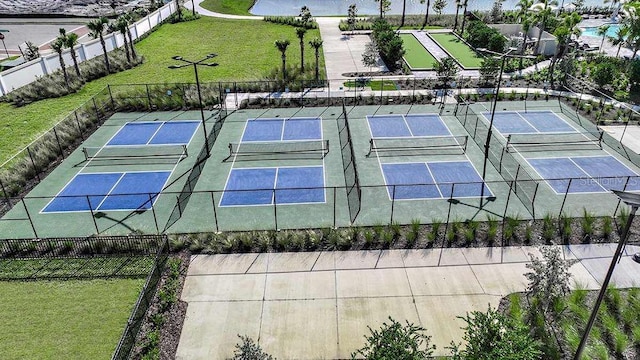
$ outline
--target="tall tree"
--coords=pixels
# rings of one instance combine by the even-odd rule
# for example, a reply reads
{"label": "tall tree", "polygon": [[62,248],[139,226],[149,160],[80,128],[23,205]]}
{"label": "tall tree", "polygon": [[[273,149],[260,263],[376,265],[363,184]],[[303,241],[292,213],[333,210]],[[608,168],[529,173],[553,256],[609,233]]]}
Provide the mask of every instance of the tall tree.
{"label": "tall tree", "polygon": [[105,29],[108,22],[107,17],[100,17],[99,19],[95,19],[89,22],[87,26],[90,31],[90,36],[95,39],[95,38],[99,38],[103,51],[105,62],[105,66],[107,73],[111,72],[110,64],[107,50],[103,35]]}
{"label": "tall tree", "polygon": [[59,62],[62,70],[66,87],[69,87],[69,81],[68,74],[66,68],[65,62],[63,57],[62,52],[65,46],[65,40],[63,37],[59,36],[50,44],[51,47],[58,55]]}
{"label": "tall tree", "polygon": [[548,16],[551,15],[552,10],[549,4],[549,0],[540,0],[540,3],[535,4],[536,18],[538,23],[539,31],[538,37],[535,48],[535,54],[537,54],[539,50],[540,45],[542,36],[544,32]]}
{"label": "tall tree", "polygon": [[348,12],[347,23],[349,27],[349,30],[353,33],[357,19],[357,8],[356,4],[351,4],[348,9]]}
{"label": "tall tree", "polygon": [[298,37],[300,45],[301,61],[301,72],[304,73],[304,36],[307,32],[306,28],[304,28],[298,27],[300,28],[296,28],[296,36]]}
{"label": "tall tree", "polygon": [[428,25],[428,21],[430,5],[430,0],[420,0],[420,3],[423,4],[426,2],[426,9],[424,21],[422,26],[421,29],[423,29]]}
{"label": "tall tree", "polygon": [[406,14],[406,0],[403,0],[403,5],[401,18],[401,22],[398,28],[399,29],[403,26],[404,26]]}
{"label": "tall tree", "polygon": [[[529,12],[530,9],[533,4],[533,0],[521,0],[515,5],[518,9],[516,16],[517,22],[521,24],[523,39],[520,51],[520,55],[524,55],[528,39],[528,34],[533,22],[533,19]],[[519,68],[522,69],[523,65],[523,60],[522,56],[519,60]]]}
{"label": "tall tree", "polygon": [[433,6],[433,10],[439,15],[443,14],[442,13],[442,12],[447,5],[447,0],[434,0]]}
{"label": "tall tree", "polygon": [[286,73],[286,51],[289,45],[290,45],[290,41],[287,39],[283,39],[285,40],[276,40],[275,43],[276,48],[281,52],[282,68],[283,79],[286,81],[287,78]]}
{"label": "tall tree", "polygon": [[626,38],[628,34],[629,30],[629,28],[623,24],[617,29],[616,33],[616,37],[614,38],[609,38],[609,41],[613,44],[611,45],[617,46],[616,58],[617,56],[618,58],[622,45],[626,44]]}
{"label": "tall tree", "polygon": [[467,18],[467,11],[468,1],[470,0],[464,0],[463,3],[463,9],[464,7],[463,13],[463,17],[460,34],[461,34],[462,37],[464,34],[465,26]]}
{"label": "tall tree", "polygon": [[605,24],[600,26],[597,28],[597,35],[602,36],[600,48],[600,52],[603,53],[604,53],[603,47],[605,39],[607,35],[607,33],[611,25],[609,24]]}
{"label": "tall tree", "polygon": [[318,81],[319,79],[319,51],[323,44],[323,42],[320,38],[316,37],[310,41],[309,42],[310,46],[315,50],[315,80]]}
{"label": "tall tree", "polygon": [[177,9],[176,15],[177,17],[177,22],[181,22],[182,20],[182,12],[180,0],[175,0],[175,5]]}
{"label": "tall tree", "polygon": [[120,16],[116,21],[115,26],[117,30],[121,33],[124,41],[124,47],[126,55],[127,60],[130,64],[131,58],[129,50],[129,42],[127,37],[128,27],[128,23],[127,19],[123,16]]}
{"label": "tall tree", "polygon": [[555,66],[559,60],[561,60],[565,55],[572,37],[572,36],[579,37],[581,32],[577,25],[582,21],[581,17],[576,11],[571,13],[563,13],[561,23],[554,31],[554,36],[556,37],[557,45],[555,54],[551,62],[549,74],[551,84],[553,87],[554,79],[554,74]]}
{"label": "tall tree", "polygon": [[461,5],[461,0],[455,0],[456,13],[455,14],[454,24],[453,31],[455,32],[457,29],[458,22],[459,12]]}
{"label": "tall tree", "polygon": [[68,34],[64,28],[59,28],[60,37],[64,39],[65,47],[69,48],[71,57],[74,64],[74,68],[77,76],[81,78],[81,74],[77,59],[77,54],[75,50],[75,46],[77,45],[78,41],[78,35],[72,32]]}
{"label": "tall tree", "polygon": [[379,9],[380,13],[379,17],[382,18],[383,18],[385,13],[388,11],[389,11],[391,4],[391,0],[376,0],[374,1],[379,2]]}

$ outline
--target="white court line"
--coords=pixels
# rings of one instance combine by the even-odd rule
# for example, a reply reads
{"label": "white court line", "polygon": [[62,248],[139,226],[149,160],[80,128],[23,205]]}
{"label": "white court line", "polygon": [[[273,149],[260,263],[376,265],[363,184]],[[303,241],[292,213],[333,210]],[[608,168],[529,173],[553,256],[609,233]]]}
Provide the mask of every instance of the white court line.
{"label": "white court line", "polygon": [[400,114],[406,127],[409,131],[410,135],[410,137],[414,137],[413,130],[412,132],[411,128],[408,123],[404,115],[402,114]]}
{"label": "white court line", "polygon": [[145,145],[149,145],[149,144],[156,135],[160,130],[166,122],[165,121],[161,121],[163,122],[160,122],[160,126],[158,126],[155,132],[154,132],[146,143]]}

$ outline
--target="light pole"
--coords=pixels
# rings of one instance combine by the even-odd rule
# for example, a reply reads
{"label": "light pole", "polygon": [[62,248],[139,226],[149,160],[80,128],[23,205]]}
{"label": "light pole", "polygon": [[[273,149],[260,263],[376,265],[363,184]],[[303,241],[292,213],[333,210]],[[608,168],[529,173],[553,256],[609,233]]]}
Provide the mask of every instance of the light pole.
{"label": "light pole", "polygon": [[205,144],[207,156],[210,156],[210,151],[208,139],[208,133],[206,127],[203,104],[202,101],[201,91],[197,67],[200,66],[206,66],[213,67],[218,66],[218,63],[205,63],[205,61],[213,58],[217,56],[217,54],[211,53],[204,58],[198,61],[192,61],[184,59],[182,56],[173,56],[171,59],[184,62],[186,64],[178,65],[170,65],[168,69],[177,69],[188,66],[192,65],[194,70],[198,96],[202,124],[204,135]]}
{"label": "light pole", "polygon": [[494,55],[501,59],[501,64],[496,86],[495,94],[492,105],[490,121],[484,148],[484,156],[482,176],[482,182],[480,200],[480,208],[483,208],[483,201],[485,190],[484,182],[486,179],[487,164],[489,156],[490,144],[492,136],[493,125],[495,116],[501,83],[505,65],[505,60],[508,58],[533,58],[532,56],[516,55],[511,55],[511,52],[519,49],[511,47],[506,53],[500,53],[489,50],[485,48],[476,48],[477,51]]}
{"label": "light pole", "polygon": [[[599,308],[603,299],[616,265],[620,257],[629,235],[630,229],[636,212],[640,204],[640,194],[613,190],[613,191],[623,202],[631,207],[631,211],[628,218],[620,240],[614,254],[607,273],[604,279],[589,319],[573,360],[580,360],[590,332],[598,313]],[[635,254],[634,258],[639,254]]]}

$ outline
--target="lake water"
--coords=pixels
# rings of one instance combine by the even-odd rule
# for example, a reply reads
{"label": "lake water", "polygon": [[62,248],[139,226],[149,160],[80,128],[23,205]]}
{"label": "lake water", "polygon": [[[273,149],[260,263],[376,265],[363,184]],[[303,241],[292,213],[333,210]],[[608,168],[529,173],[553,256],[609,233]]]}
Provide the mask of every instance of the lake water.
{"label": "lake water", "polygon": [[[372,15],[379,14],[379,3],[373,0],[257,0],[250,12],[255,15],[288,15],[297,16],[302,6],[308,6],[314,16],[322,16],[337,15],[346,16],[349,5],[354,3],[357,5],[358,15]],[[419,0],[406,0],[407,14],[425,14],[426,3],[422,5]],[[490,10],[493,4],[493,0],[469,0],[468,5],[468,10]],[[403,0],[392,0],[391,10],[387,14],[402,14]],[[503,3],[503,9],[515,9],[519,0],[505,0]],[[447,6],[443,13],[455,14],[455,1],[449,0]],[[602,0],[585,0],[584,6],[603,6]],[[430,17],[433,12],[431,7],[429,11]],[[571,0],[566,0],[567,4]]]}

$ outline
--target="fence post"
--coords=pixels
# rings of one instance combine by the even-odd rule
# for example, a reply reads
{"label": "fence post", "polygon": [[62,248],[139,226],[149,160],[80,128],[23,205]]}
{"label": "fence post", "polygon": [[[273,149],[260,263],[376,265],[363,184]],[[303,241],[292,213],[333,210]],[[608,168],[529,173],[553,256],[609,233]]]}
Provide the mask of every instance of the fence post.
{"label": "fence post", "polygon": [[96,117],[98,121],[100,120],[100,116],[99,111],[97,104],[95,100],[95,97],[92,97],[92,101],[94,106],[95,114],[96,112]]}
{"label": "fence post", "polygon": [[337,188],[335,187],[333,187],[333,227],[334,229],[337,228],[336,223],[336,200],[337,194],[336,196]]}
{"label": "fence post", "polygon": [[7,202],[8,207],[11,208],[11,204],[10,199],[3,182],[2,183],[2,179],[0,179],[0,189],[2,192]]}
{"label": "fence post", "polygon": [[83,141],[85,140],[84,137],[79,120],[77,112],[77,111],[78,110],[74,111],[75,118],[79,133],[80,136]]}
{"label": "fence post", "polygon": [[219,226],[218,221],[217,212],[215,204],[215,200],[214,193],[212,190],[211,192],[212,206],[213,210],[215,225],[216,233],[219,233]]}
{"label": "fence post", "polygon": [[179,213],[180,217],[182,217],[182,211],[180,197],[181,196],[177,195],[176,196],[177,203],[176,203]]}
{"label": "fence post", "polygon": [[38,180],[39,183],[41,180],[40,176],[39,175],[39,171],[37,166],[35,162],[31,151],[29,147],[26,148],[27,151],[32,164],[33,165],[37,180]]}
{"label": "fence post", "polygon": [[145,85],[146,89],[148,104],[148,109],[151,110],[151,97],[148,84]]}
{"label": "fence post", "polygon": [[274,220],[275,230],[278,231],[279,229],[278,230],[277,212],[277,202],[276,193],[276,189],[273,189],[273,196],[274,202],[273,200],[274,206]]}
{"label": "fence post", "polygon": [[96,233],[99,234],[100,232],[97,223],[96,219],[95,214],[92,207],[89,195],[86,195],[87,202],[89,206],[90,214],[93,221],[94,226],[96,230]]}
{"label": "fence post", "polygon": [[564,206],[570,189],[573,178],[569,178],[569,183],[565,192],[565,193],[561,206],[559,213],[558,218],[560,218],[563,212]]}
{"label": "fence post", "polygon": [[25,212],[29,221],[35,238],[39,238],[38,237],[35,225],[30,215],[30,213],[27,206],[25,200],[24,202],[24,198],[21,198],[21,201],[25,210]]}
{"label": "fence post", "polygon": [[532,210],[532,215],[534,220],[536,219],[535,214],[535,201],[539,187],[540,183],[536,181],[535,184],[536,184],[535,187],[533,198],[531,202]]}
{"label": "fence post", "polygon": [[151,193],[148,194],[149,198],[149,202],[152,212],[156,229],[156,234],[159,235],[160,233],[157,219],[155,209],[153,205],[153,197]]}
{"label": "fence post", "polygon": [[64,160],[64,157],[65,159],[64,152],[63,148],[60,142],[60,140],[57,132],[55,126],[52,129],[57,142],[60,153],[60,154]]}
{"label": "fence post", "polygon": [[108,90],[112,106],[115,111],[116,105],[115,107],[115,103],[111,89],[111,86],[109,85],[107,85]]}
{"label": "fence post", "polygon": [[392,192],[392,202],[391,211],[390,224],[394,223],[393,222],[394,212],[395,203],[396,185],[393,185]]}

